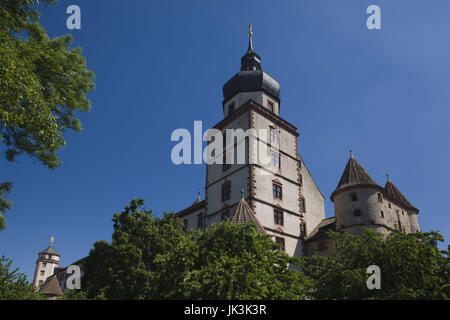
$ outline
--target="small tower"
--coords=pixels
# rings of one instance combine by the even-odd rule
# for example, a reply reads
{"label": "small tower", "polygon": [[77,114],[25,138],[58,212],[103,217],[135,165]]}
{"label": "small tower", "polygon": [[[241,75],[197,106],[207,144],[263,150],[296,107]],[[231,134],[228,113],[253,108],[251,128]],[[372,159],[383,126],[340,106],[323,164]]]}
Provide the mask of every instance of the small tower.
{"label": "small tower", "polygon": [[382,214],[383,208],[383,188],[375,182],[372,178],[361,165],[353,156],[350,150],[350,157],[337,187],[331,195],[331,199],[334,203],[336,222],[336,230],[350,233],[358,235],[363,233],[366,227],[371,227],[378,232],[385,232],[384,223]]}
{"label": "small tower", "polygon": [[405,233],[415,233],[420,231],[417,215],[418,215],[419,211],[401,192],[391,181],[389,175],[387,175],[387,181],[384,188],[386,196],[389,201],[389,209],[386,208],[385,210],[389,210],[395,212],[394,221],[394,226],[399,230]]}
{"label": "small tower", "polygon": [[59,266],[60,255],[56,251],[53,246],[54,241],[54,237],[51,237],[51,242],[50,246],[38,254],[38,259],[36,263],[35,276],[34,275],[33,288],[37,288],[43,284],[47,278],[54,274],[54,269]]}

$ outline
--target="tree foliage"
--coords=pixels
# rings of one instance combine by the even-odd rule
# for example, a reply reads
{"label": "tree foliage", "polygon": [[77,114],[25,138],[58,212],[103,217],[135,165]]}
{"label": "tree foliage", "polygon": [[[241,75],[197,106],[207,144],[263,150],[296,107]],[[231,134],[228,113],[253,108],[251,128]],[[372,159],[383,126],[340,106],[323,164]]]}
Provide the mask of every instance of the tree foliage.
{"label": "tree foliage", "polygon": [[5,227],[5,219],[4,215],[6,211],[10,209],[12,202],[7,200],[5,195],[11,193],[12,189],[12,187],[11,183],[0,183],[0,230],[3,230]]}
{"label": "tree foliage", "polygon": [[[65,135],[66,130],[81,131],[81,123],[75,115],[75,111],[90,111],[90,102],[86,95],[94,88],[94,74],[86,69],[86,63],[80,48],[71,48],[72,37],[67,35],[51,39],[38,21],[39,13],[34,7],[39,1],[23,0],[1,0],[0,5],[0,140],[5,147],[5,156],[8,161],[14,161],[19,154],[27,154],[37,161],[52,169],[61,165],[61,161],[55,153],[66,144]],[[57,0],[43,0],[44,5],[54,4]],[[4,222],[4,218],[0,215],[0,219]],[[6,206],[0,212],[4,213]]]}
{"label": "tree foliage", "polygon": [[[330,232],[333,242],[333,251],[328,257],[315,256],[303,259],[306,263],[305,271],[313,279],[314,297],[318,299],[448,299],[450,295],[450,280],[449,251],[439,251],[438,242],[445,240],[438,232],[408,234],[407,235],[397,232],[391,234],[386,237],[375,232],[371,229],[367,229],[361,237],[343,233]],[[378,265],[381,270],[381,290],[369,290],[366,285],[367,276],[366,270],[369,265]]]}
{"label": "tree foliage", "polygon": [[166,213],[163,218],[153,217],[150,210],[145,210],[143,200],[134,199],[123,212],[114,216],[114,231],[111,244],[105,241],[96,242],[85,263],[85,273],[83,284],[89,298],[124,299],[300,299],[306,297],[307,279],[301,273],[287,266],[299,262],[277,249],[277,245],[272,242],[268,236],[258,233],[256,225],[250,224],[237,225],[226,222],[215,225],[205,231],[182,231],[182,221],[170,213]]}
{"label": "tree foliage", "polygon": [[21,273],[18,273],[18,269],[10,270],[12,261],[4,257],[0,257],[0,300],[29,300],[42,299],[42,296],[33,289],[31,285],[27,282],[26,275]]}

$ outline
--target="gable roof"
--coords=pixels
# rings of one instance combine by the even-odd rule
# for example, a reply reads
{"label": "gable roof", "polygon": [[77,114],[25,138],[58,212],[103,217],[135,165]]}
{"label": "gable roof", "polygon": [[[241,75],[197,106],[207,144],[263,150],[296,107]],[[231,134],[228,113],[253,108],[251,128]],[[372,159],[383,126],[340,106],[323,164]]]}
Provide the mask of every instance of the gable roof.
{"label": "gable roof", "polygon": [[333,200],[335,195],[340,191],[346,188],[354,186],[375,186],[378,188],[382,189],[372,178],[356,159],[352,155],[347,163],[338,185],[334,191],[331,196],[331,200]]}
{"label": "gable roof", "polygon": [[263,227],[257,219],[253,210],[244,199],[241,199],[238,204],[237,204],[233,213],[229,221],[232,223],[242,224],[248,222],[248,221],[252,221],[256,223],[258,227],[258,232],[262,233],[266,233],[265,229]]}
{"label": "gable roof", "polygon": [[406,207],[407,208],[412,210],[418,213],[419,210],[413,205],[412,205],[408,200],[400,191],[390,180],[388,180],[384,188],[386,194],[388,198]]}

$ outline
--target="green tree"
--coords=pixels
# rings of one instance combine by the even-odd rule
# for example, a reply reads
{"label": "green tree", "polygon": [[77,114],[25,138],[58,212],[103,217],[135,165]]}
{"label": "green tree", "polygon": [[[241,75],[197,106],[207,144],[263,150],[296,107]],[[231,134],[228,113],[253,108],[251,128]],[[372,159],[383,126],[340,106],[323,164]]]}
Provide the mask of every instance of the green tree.
{"label": "green tree", "polygon": [[143,200],[133,199],[123,212],[114,216],[114,231],[111,244],[105,241],[96,242],[85,263],[83,285],[89,298],[124,299],[301,299],[306,297],[308,279],[298,271],[287,267],[299,262],[278,249],[267,235],[258,233],[256,225],[251,223],[239,225],[226,222],[215,225],[205,231],[182,231],[182,221],[171,213],[165,213],[163,218],[153,217],[150,210],[145,210]]}
{"label": "green tree", "polygon": [[42,296],[33,289],[31,285],[27,282],[26,275],[21,273],[18,273],[18,269],[10,270],[12,261],[2,256],[0,259],[0,300],[29,300],[42,299]]}
{"label": "green tree", "polygon": [[[34,9],[34,0],[1,0],[0,5],[0,139],[5,147],[5,156],[8,161],[14,161],[19,154],[27,154],[37,161],[52,169],[61,165],[61,161],[55,153],[66,144],[64,136],[67,130],[81,131],[81,124],[75,115],[75,111],[90,111],[90,102],[86,95],[94,88],[94,74],[86,69],[86,63],[80,48],[71,48],[72,37],[67,35],[51,39],[38,21],[39,12]],[[42,0],[47,5],[55,4],[57,0]],[[6,208],[0,208],[0,214],[4,214]]]}
{"label": "green tree", "polygon": [[[316,256],[304,258],[306,272],[313,280],[314,291],[313,296],[317,299],[448,299],[450,295],[450,278],[449,251],[439,251],[438,242],[445,240],[438,232],[407,234],[396,232],[385,237],[368,228],[361,237],[343,233],[329,232],[333,242],[333,252],[327,257]],[[381,273],[381,290],[367,290],[366,281],[369,276],[366,271],[369,265],[376,265],[380,267]]]}
{"label": "green tree", "polygon": [[59,300],[87,300],[86,294],[85,291],[73,289],[66,292],[62,295],[57,298]]}
{"label": "green tree", "polygon": [[3,230],[5,227],[5,219],[4,215],[6,211],[10,209],[12,203],[6,199],[6,194],[11,192],[12,188],[12,187],[11,183],[0,183],[0,230]]}

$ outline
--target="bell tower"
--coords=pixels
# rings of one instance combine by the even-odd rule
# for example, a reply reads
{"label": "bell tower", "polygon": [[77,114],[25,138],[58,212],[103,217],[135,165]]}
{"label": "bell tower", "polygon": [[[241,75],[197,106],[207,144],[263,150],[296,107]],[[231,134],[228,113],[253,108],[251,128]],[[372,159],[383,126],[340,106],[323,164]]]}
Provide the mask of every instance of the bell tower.
{"label": "bell tower", "polygon": [[[248,48],[241,60],[240,70],[223,86],[223,106],[224,118],[213,127],[222,133],[223,141],[223,148],[220,153],[215,153],[214,158],[223,162],[207,163],[205,195],[205,226],[207,227],[228,218],[242,199],[241,190],[244,190],[245,200],[264,230],[292,256],[301,256],[303,252],[303,240],[307,235],[308,230],[312,231],[324,217],[324,199],[299,154],[297,140],[299,134],[296,127],[280,117],[280,84],[262,69],[261,58],[254,50],[252,25],[250,25]],[[246,156],[239,156],[243,149]]]}
{"label": "bell tower", "polygon": [[33,287],[36,288],[40,287],[45,281],[49,277],[54,274],[54,269],[59,266],[60,255],[56,251],[53,246],[54,241],[54,237],[51,237],[51,242],[50,246],[38,254],[38,259],[36,263],[36,267],[35,272],[33,283]]}

